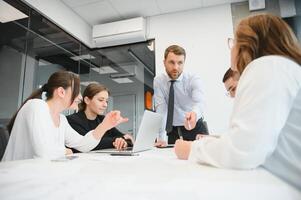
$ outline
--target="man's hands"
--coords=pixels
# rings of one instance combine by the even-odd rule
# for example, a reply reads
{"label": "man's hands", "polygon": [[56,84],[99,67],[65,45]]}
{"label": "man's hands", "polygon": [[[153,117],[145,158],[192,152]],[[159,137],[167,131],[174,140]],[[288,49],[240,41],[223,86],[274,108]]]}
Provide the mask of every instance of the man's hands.
{"label": "man's hands", "polygon": [[[197,120],[197,115],[196,113],[192,111],[193,112],[187,112],[185,115],[184,125],[185,129],[190,131],[191,130],[195,128]],[[157,140],[156,144],[155,142],[155,147],[166,147],[168,143],[162,140]],[[176,145],[178,143],[181,145],[177,148],[182,148],[182,143],[183,142],[183,144],[189,144],[192,142],[188,142],[183,140],[177,140]],[[201,135],[197,135],[196,139],[197,139],[201,138]],[[180,156],[177,156],[181,159],[183,159],[179,157]],[[179,142],[177,141],[181,141],[183,141],[181,142]],[[181,152],[180,150],[179,154]],[[189,150],[190,152],[190,147]],[[176,153],[177,155],[177,150]],[[176,151],[176,148],[175,149]],[[188,154],[189,156],[189,153]],[[188,159],[188,156],[187,157]]]}
{"label": "man's hands", "polygon": [[166,147],[167,146],[167,142],[166,142],[162,140],[157,140],[157,141],[154,146],[157,147]]}
{"label": "man's hands", "polygon": [[196,124],[196,120],[197,116],[195,112],[191,111],[193,112],[187,112],[185,115],[184,126],[186,130],[191,130],[195,128]]}

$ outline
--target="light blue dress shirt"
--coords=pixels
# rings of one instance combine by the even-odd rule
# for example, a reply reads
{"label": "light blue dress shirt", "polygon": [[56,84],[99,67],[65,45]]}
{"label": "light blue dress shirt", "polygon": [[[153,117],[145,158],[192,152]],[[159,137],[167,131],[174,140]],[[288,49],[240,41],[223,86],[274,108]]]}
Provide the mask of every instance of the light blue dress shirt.
{"label": "light blue dress shirt", "polygon": [[[202,89],[202,83],[200,78],[196,75],[191,74],[183,72],[175,82],[174,85],[174,105],[173,126],[184,126],[185,113],[193,111],[197,114],[197,120],[203,117],[204,103],[204,93]],[[167,115],[168,103],[170,84],[170,77],[165,73],[158,76],[154,78],[154,103],[156,112],[161,114],[163,117],[163,121],[161,129],[159,135],[158,139],[162,140],[167,141],[167,137],[165,129],[166,125]]]}

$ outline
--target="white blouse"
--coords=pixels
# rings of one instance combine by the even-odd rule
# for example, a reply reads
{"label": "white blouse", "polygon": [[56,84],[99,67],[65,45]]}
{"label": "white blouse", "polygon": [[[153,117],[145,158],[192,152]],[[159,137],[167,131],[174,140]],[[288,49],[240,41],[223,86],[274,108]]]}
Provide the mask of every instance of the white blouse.
{"label": "white blouse", "polygon": [[55,126],[51,117],[48,105],[45,101],[38,99],[31,99],[21,109],[18,114],[15,121],[5,153],[2,160],[4,161],[35,158],[40,157],[50,159],[61,157],[65,155],[65,145],[79,150],[83,152],[86,152],[94,148],[100,141],[94,138],[91,131],[84,136],[82,136],[72,129],[65,116],[61,114],[59,127]]}
{"label": "white blouse", "polygon": [[231,117],[229,130],[219,138],[207,137],[192,143],[191,151],[189,156],[189,160],[207,164],[222,168],[249,169],[255,168],[262,165],[272,172],[288,181],[301,189],[301,93],[301,66],[294,62],[286,58],[279,56],[265,56],[251,62],[246,68],[239,81],[234,102],[233,112]]}

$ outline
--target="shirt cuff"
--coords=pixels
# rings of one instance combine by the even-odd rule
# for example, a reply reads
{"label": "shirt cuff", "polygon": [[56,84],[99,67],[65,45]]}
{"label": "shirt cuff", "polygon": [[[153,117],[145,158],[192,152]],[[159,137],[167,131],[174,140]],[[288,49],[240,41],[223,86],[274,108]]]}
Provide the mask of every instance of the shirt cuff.
{"label": "shirt cuff", "polygon": [[190,162],[197,163],[199,162],[199,159],[198,158],[200,153],[199,150],[199,146],[203,145],[202,144],[202,140],[196,140],[191,143],[191,148],[188,159]]}
{"label": "shirt cuff", "polygon": [[196,113],[196,121],[197,121],[202,118],[203,118],[202,112],[196,107],[193,107],[191,111]]}
{"label": "shirt cuff", "polygon": [[160,133],[158,138],[156,139],[167,142],[168,140],[167,134],[165,130],[164,132]]}
{"label": "shirt cuff", "polygon": [[215,140],[219,140],[219,138],[212,137],[208,136],[205,136],[204,138],[197,140],[194,141],[191,145],[191,150],[189,155],[188,160],[192,162],[202,164],[206,164],[217,167],[221,167],[218,163],[211,155],[215,153],[211,151],[216,151],[211,149],[213,148],[208,148],[208,143],[214,142]]}

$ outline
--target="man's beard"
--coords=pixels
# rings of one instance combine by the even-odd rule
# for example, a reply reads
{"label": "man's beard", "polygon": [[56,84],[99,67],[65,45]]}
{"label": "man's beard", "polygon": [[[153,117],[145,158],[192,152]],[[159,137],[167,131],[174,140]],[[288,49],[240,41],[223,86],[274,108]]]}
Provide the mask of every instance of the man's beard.
{"label": "man's beard", "polygon": [[181,74],[182,73],[176,72],[178,73],[174,73],[170,72],[172,73],[168,73],[169,77],[174,80],[178,78]]}

